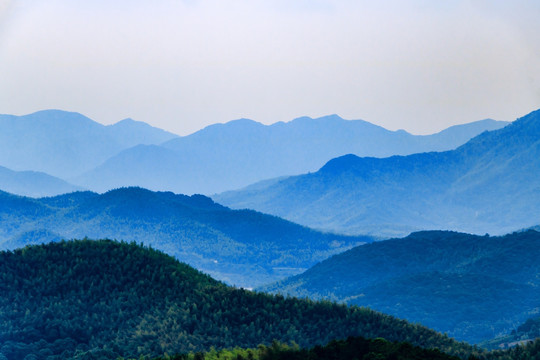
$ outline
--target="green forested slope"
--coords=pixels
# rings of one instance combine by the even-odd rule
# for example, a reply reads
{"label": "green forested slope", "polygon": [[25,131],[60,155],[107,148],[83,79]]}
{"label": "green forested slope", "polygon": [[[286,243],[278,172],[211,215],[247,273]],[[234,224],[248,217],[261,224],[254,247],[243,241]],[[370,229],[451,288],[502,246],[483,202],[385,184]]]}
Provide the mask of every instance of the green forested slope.
{"label": "green forested slope", "polygon": [[22,249],[0,253],[0,353],[10,360],[22,359],[31,354],[27,359],[87,358],[93,354],[99,358],[150,356],[208,350],[212,348],[255,347],[259,344],[270,344],[274,339],[286,343],[295,342],[304,348],[334,340],[358,335],[368,338],[383,337],[392,341],[407,341],[423,347],[437,347],[444,351],[465,356],[471,352],[472,348],[419,325],[414,325],[368,309],[267,295],[229,287],[158,251],[136,245],[105,240],[101,241],[81,240],[26,247]]}
{"label": "green forested slope", "polygon": [[[334,340],[324,346],[318,346],[308,349],[302,349],[297,346],[292,346],[275,342],[270,346],[260,345],[255,349],[236,348],[232,349],[218,350],[213,349],[209,351],[184,354],[167,355],[153,359],[154,360],[255,360],[352,360],[356,359],[371,360],[395,359],[400,360],[439,360],[450,359],[457,360],[458,358],[439,351],[438,349],[426,349],[414,346],[408,343],[389,342],[381,338],[371,339],[365,339],[361,337],[350,337],[345,340]],[[499,350],[468,356],[467,360],[535,360],[540,359],[540,339],[523,345],[504,350]]]}
{"label": "green forested slope", "polygon": [[540,338],[540,317],[536,316],[526,320],[523,324],[520,324],[517,328],[512,330],[510,333],[485,341],[480,344],[483,348],[492,349],[499,349],[514,346],[517,344],[521,344],[528,343],[536,339]]}
{"label": "green forested slope", "polygon": [[413,346],[408,343],[390,342],[381,338],[371,339],[366,339],[362,337],[350,337],[344,340],[334,340],[323,346],[318,345],[309,349],[302,349],[297,346],[273,342],[271,346],[260,345],[253,349],[247,349],[239,348],[219,350],[214,349],[206,352],[183,354],[167,355],[153,360],[160,360],[242,360],[246,359],[255,360],[312,360],[385,359],[414,360],[424,359],[437,360],[459,360],[459,358],[445,354],[436,349],[426,349]]}

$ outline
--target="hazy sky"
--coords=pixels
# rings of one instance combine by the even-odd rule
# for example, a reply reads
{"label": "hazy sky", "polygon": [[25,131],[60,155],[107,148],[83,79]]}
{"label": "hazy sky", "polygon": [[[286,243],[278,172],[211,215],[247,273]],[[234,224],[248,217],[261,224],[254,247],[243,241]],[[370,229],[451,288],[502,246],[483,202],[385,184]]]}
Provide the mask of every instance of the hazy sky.
{"label": "hazy sky", "polygon": [[108,124],[130,117],[184,135],[210,124],[245,117],[269,124],[305,115],[314,117],[336,113],[347,119],[363,119],[394,130],[402,128],[414,133],[431,133],[454,124],[489,118],[512,120],[540,107],[540,1],[472,0],[385,0],[379,1],[263,0],[152,0],[93,0],[0,0],[0,113],[21,115],[43,109],[54,108],[80,112],[101,123]]}

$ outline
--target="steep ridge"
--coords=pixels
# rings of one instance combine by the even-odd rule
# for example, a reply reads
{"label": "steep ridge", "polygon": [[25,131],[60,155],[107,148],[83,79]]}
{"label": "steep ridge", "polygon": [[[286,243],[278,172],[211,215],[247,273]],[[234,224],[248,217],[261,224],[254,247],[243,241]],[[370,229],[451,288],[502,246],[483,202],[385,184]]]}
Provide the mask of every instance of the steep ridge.
{"label": "steep ridge", "polygon": [[[485,120],[453,127],[433,135],[423,136],[412,135],[404,131],[390,131],[362,120],[345,120],[336,115],[313,119],[304,116],[287,123],[282,122],[267,126],[248,119],[241,119],[222,124],[215,124],[188,136],[176,138],[165,143],[159,149],[152,147],[140,147],[129,149],[109,159],[102,165],[76,178],[77,183],[97,191],[103,191],[120,186],[135,185],[157,190],[167,190],[187,194],[198,193],[209,194],[242,187],[261,180],[279,176],[299,174],[316,170],[329,159],[342,155],[352,153],[363,156],[388,156],[398,154],[410,154],[415,152],[453,149],[484,130],[501,128],[508,123],[491,120]],[[146,160],[138,162],[139,157]]]}
{"label": "steep ridge", "polygon": [[500,237],[478,236],[461,233],[434,231],[414,233],[405,238],[372,243],[357,247],[319,263],[304,273],[265,287],[264,290],[317,299],[325,298],[373,308],[415,322],[419,322],[458,339],[476,343],[509,332],[538,310],[540,295],[540,233],[530,230]]}
{"label": "steep ridge", "polygon": [[531,226],[538,223],[537,213],[540,202],[540,178],[534,175],[540,172],[540,111],[535,111],[502,129],[483,133],[455,150],[437,153],[425,153],[385,158],[361,158],[350,154],[331,160],[317,172],[268,182],[266,186],[260,184],[237,191],[225,193],[212,197],[217,201],[233,208],[249,208],[279,216],[310,227],[348,233],[368,233],[387,236],[403,236],[415,230],[430,229],[445,229],[483,234],[487,232],[500,234]]}
{"label": "steep ridge", "polygon": [[143,242],[174,256],[220,279],[239,286],[252,287],[298,273],[333,254],[339,253],[356,245],[371,241],[371,237],[359,236],[346,236],[318,232],[278,218],[253,211],[234,211],[215,203],[211,199],[201,195],[189,196],[155,192],[139,188],[122,188],[101,195],[90,192],[79,192],[50,198],[32,199],[0,193],[0,220],[3,225],[0,231],[0,248],[9,249],[43,241],[37,235],[44,231],[47,239],[95,238],[104,237],[122,240]]}
{"label": "steep ridge", "polygon": [[82,240],[27,247],[11,252],[0,252],[0,338],[0,353],[9,359],[38,358],[56,359],[75,358],[117,359],[121,356],[133,357],[146,356],[153,358],[158,355],[234,347],[255,347],[259,344],[269,344],[274,340],[289,342],[293,341],[304,347],[325,344],[331,340],[360,335],[369,338],[382,337],[391,341],[405,341],[427,348],[436,348],[465,358],[475,351],[471,346],[457,342],[432,330],[363,308],[349,307],[326,302],[322,303],[267,295],[229,287],[155,250],[136,245],[105,240],[100,241]]}

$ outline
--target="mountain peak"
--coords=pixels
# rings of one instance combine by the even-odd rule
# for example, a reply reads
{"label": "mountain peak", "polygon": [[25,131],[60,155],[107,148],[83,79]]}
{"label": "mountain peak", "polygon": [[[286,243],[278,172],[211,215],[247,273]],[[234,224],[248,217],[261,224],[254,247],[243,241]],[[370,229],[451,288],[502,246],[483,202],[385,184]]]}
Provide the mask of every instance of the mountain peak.
{"label": "mountain peak", "polygon": [[233,120],[220,125],[225,125],[244,126],[259,126],[264,125],[254,120],[246,118],[241,118]]}
{"label": "mountain peak", "polygon": [[348,121],[335,114],[329,114],[331,115],[320,116],[322,117],[313,118],[308,116],[304,116],[296,118],[290,121],[290,123],[304,123],[317,122],[315,121],[322,122],[320,121],[325,122],[344,121]]}
{"label": "mountain peak", "polygon": [[336,174],[334,173],[339,173],[345,170],[351,169],[356,164],[362,161],[362,159],[370,159],[368,158],[361,158],[356,155],[352,154],[348,154],[330,160],[318,171],[328,173]]}
{"label": "mountain peak", "polygon": [[140,121],[137,121],[131,118],[126,118],[119,121],[114,124],[108,126],[123,125],[128,124],[141,123],[147,125],[149,125],[145,123]]}

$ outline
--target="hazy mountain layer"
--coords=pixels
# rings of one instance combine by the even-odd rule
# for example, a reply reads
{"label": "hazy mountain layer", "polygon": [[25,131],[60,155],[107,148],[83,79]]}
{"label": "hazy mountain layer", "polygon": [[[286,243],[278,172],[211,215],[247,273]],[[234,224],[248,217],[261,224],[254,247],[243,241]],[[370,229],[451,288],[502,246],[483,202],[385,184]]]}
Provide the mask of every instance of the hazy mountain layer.
{"label": "hazy mountain layer", "polygon": [[486,232],[500,234],[537,224],[540,207],[540,147],[540,111],[536,111],[501,129],[483,133],[455,150],[384,158],[360,157],[349,155],[331,160],[318,171],[314,173],[270,181],[237,191],[224,193],[213,197],[216,201],[235,208],[249,208],[279,216],[311,227],[349,233],[368,233],[390,236],[405,235],[414,230],[431,229],[448,229],[482,234]]}
{"label": "hazy mountain layer", "polygon": [[35,199],[19,197],[5,193],[0,194],[0,248],[11,249],[29,244],[52,240],[88,237],[93,238],[104,237],[128,241],[143,242],[168,253],[220,279],[239,286],[251,287],[299,273],[327,257],[372,239],[368,237],[355,237],[321,233],[275,217],[248,210],[234,211],[215,203],[210,199],[201,195],[187,196],[170,193],[155,193],[141,188],[129,188],[111,191],[102,195],[90,192],[81,192],[48,198]]}
{"label": "hazy mountain layer", "polygon": [[46,110],[23,116],[0,115],[0,165],[19,171],[26,170],[38,171],[66,179],[82,173],[95,167],[124,149],[140,144],[160,144],[177,136],[173,134],[152,127],[147,124],[127,119],[113,125],[105,126],[91,120],[81,114],[57,110]]}
{"label": "hazy mountain layer", "polygon": [[321,262],[304,273],[269,286],[265,290],[315,299],[326,298],[369,307],[415,322],[419,322],[458,339],[474,342],[490,339],[498,335],[508,333],[538,310],[540,303],[540,233],[530,230],[500,237],[478,236],[460,233],[435,231],[414,233],[405,238],[378,242],[357,247]]}
{"label": "hazy mountain layer", "polygon": [[191,135],[170,140],[159,147],[151,146],[129,148],[73,181],[98,192],[127,185],[136,185],[155,190],[167,190],[187,194],[198,193],[209,194],[239,188],[261,180],[278,176],[298,174],[319,169],[328,160],[337,156],[352,153],[357,155],[382,157],[397,154],[409,154],[417,152],[454,149],[482,131],[504,127],[506,122],[487,120],[452,127],[434,135],[416,136],[403,131],[391,131],[361,120],[349,121],[334,115],[315,119],[304,117],[285,123],[280,122],[269,126],[245,119],[210,126]]}
{"label": "hazy mountain layer", "polygon": [[60,179],[41,172],[29,171],[14,171],[1,166],[0,167],[0,189],[14,194],[35,197],[49,196],[81,190],[80,187],[70,184]]}
{"label": "hazy mountain layer", "polygon": [[133,244],[88,240],[53,243],[48,245],[28,247],[11,252],[0,252],[0,357],[10,359],[116,359],[122,356],[139,358],[142,354],[151,358],[158,355],[235,347],[254,347],[262,343],[269,345],[274,340],[289,343],[293,341],[304,347],[327,343],[331,340],[360,335],[369,338],[382,337],[392,341],[407,341],[415,345],[447,351],[465,358],[474,351],[471,346],[457,342],[432,330],[366,309],[273,296],[228,287],[160,252]]}

